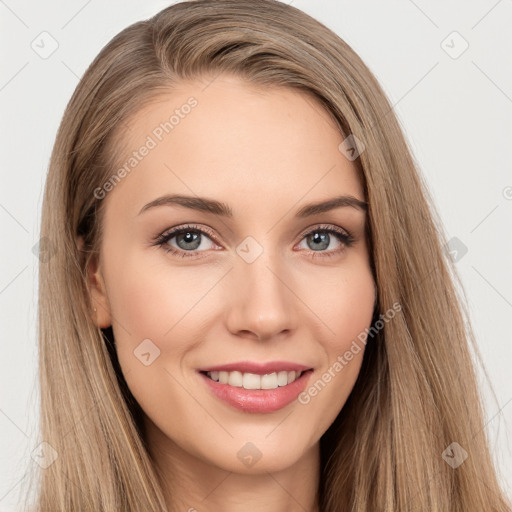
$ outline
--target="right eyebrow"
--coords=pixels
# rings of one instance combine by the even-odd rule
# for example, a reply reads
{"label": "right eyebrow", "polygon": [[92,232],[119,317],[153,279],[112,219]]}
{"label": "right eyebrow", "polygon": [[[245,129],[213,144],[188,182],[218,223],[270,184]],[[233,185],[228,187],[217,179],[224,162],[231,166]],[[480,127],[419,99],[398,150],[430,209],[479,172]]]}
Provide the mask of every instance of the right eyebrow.
{"label": "right eyebrow", "polygon": [[176,205],[220,216],[232,218],[233,214],[231,208],[227,205],[219,201],[205,198],[181,195],[164,195],[148,203],[140,210],[139,215],[152,208],[167,205]]}

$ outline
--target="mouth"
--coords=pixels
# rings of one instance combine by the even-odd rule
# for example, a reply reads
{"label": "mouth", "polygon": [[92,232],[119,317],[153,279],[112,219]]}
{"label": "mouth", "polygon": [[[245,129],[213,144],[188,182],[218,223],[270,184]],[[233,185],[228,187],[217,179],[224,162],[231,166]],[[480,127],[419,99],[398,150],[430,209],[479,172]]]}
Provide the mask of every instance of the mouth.
{"label": "mouth", "polygon": [[299,371],[291,370],[290,371],[284,370],[277,372],[268,373],[263,375],[254,373],[237,371],[199,371],[204,375],[213,381],[235,387],[243,388],[247,390],[271,390],[291,384],[300,378],[304,373],[314,371],[311,369]]}
{"label": "mouth", "polygon": [[313,368],[301,367],[304,369],[292,370],[281,370],[268,373],[256,373],[245,371],[208,369],[198,370],[198,374],[211,394],[224,403],[240,411],[247,413],[270,413],[280,410],[296,401],[299,394],[304,391],[313,372]]}

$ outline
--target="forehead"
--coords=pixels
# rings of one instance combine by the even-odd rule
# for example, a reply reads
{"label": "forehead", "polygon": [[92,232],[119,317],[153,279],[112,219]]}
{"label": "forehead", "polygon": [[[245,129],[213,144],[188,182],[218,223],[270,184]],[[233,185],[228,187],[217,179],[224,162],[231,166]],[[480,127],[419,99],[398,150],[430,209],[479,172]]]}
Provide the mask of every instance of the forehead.
{"label": "forehead", "polygon": [[312,95],[292,88],[256,86],[229,76],[219,76],[210,83],[207,79],[184,82],[161,94],[134,114],[116,134],[116,170],[125,167],[125,176],[113,191],[112,196],[127,195],[136,205],[161,193],[183,193],[222,198],[245,198],[239,206],[244,207],[253,195],[269,205],[273,201],[297,201],[306,196],[311,200],[332,196],[337,192],[351,194],[362,199],[363,191],[356,166],[337,149],[343,138],[335,122],[330,115]]}

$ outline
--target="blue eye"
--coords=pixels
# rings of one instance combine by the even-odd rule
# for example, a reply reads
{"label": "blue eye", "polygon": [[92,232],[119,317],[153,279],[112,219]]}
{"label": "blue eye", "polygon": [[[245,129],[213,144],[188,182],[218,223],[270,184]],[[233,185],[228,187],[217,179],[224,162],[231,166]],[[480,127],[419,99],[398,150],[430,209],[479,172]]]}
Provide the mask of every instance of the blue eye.
{"label": "blue eye", "polygon": [[[329,257],[334,256],[343,251],[346,247],[350,247],[355,241],[349,233],[334,226],[330,226],[326,227],[322,227],[316,228],[308,232],[304,236],[304,241],[309,244],[318,246],[316,248],[312,249],[313,257],[321,256],[322,257]],[[336,238],[339,243],[339,246],[333,250],[327,251],[321,250],[327,248],[332,241],[332,234]]]}
{"label": "blue eye", "polygon": [[[196,226],[187,225],[183,227],[179,227],[167,232],[160,234],[156,239],[154,245],[162,246],[163,249],[168,252],[179,257],[195,257],[197,252],[204,252],[204,250],[197,251],[203,244],[203,238],[209,239],[213,238],[213,234],[204,228],[200,228]],[[169,242],[174,239],[176,239],[175,243],[178,247],[173,246]]]}
{"label": "blue eye", "polygon": [[[212,246],[215,238],[212,232],[202,227],[191,225],[179,227],[167,232],[162,233],[155,238],[153,245],[161,246],[167,252],[178,257],[198,257],[197,252],[203,252],[212,247],[207,247],[202,250],[198,250],[203,244],[205,238],[210,240]],[[356,241],[348,231],[331,225],[326,226],[319,226],[302,234],[301,242],[304,241],[314,247],[316,245],[319,250],[315,248],[309,250],[313,257],[330,257],[339,254]],[[339,243],[338,247],[329,251],[324,251],[331,243],[333,234]],[[169,243],[175,238],[174,244]]]}

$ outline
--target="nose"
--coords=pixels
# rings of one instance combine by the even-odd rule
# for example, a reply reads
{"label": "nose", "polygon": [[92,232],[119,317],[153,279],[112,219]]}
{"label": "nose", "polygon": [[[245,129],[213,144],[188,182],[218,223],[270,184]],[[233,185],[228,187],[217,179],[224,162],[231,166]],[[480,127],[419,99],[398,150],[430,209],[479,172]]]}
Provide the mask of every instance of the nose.
{"label": "nose", "polygon": [[235,268],[230,272],[228,309],[227,314],[227,327],[234,335],[261,340],[267,340],[294,332],[297,327],[298,314],[297,307],[300,303],[293,292],[293,279],[290,272],[286,272],[276,259],[268,256],[264,253],[255,261],[250,263],[240,260],[235,263]]}

